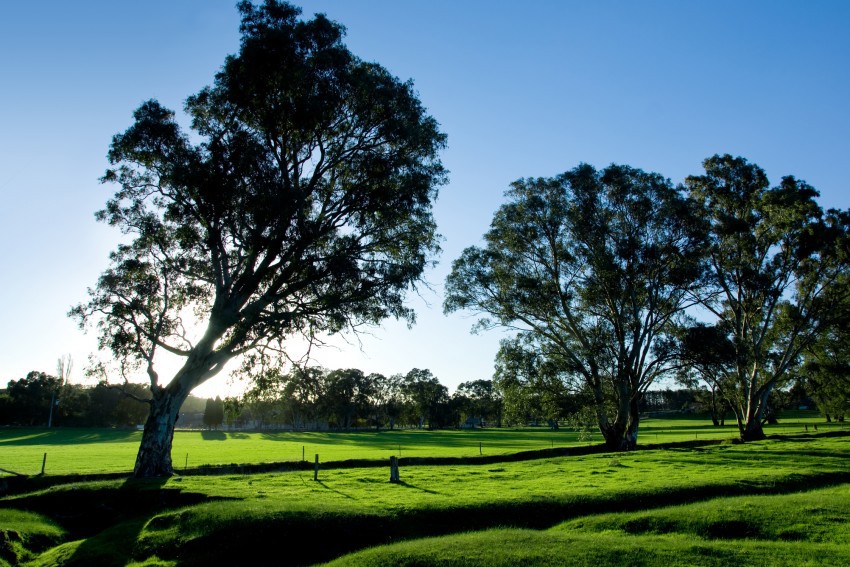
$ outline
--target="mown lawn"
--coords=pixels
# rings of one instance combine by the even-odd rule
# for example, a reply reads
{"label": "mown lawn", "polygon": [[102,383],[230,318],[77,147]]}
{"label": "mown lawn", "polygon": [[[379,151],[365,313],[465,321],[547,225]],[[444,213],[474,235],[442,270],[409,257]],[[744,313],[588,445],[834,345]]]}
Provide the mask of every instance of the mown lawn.
{"label": "mown lawn", "polygon": [[593,564],[597,565],[848,564],[850,438],[821,436],[738,444],[553,458],[482,465],[412,466],[401,468],[401,484],[390,484],[384,467],[323,470],[315,482],[311,471],[248,475],[188,476],[153,482],[114,480],[61,485],[0,500],[2,508],[32,511],[61,521],[65,542],[35,557],[33,565],[122,565],[132,561],[148,565],[275,564],[309,564],[336,559],[350,565],[540,565]]}
{"label": "mown lawn", "polygon": [[[318,453],[321,462],[361,459],[385,460],[392,455],[406,457],[466,457],[502,455],[555,447],[570,447],[602,443],[598,433],[587,440],[568,427],[555,431],[545,428],[503,429],[466,431],[425,431],[291,432],[179,431],[175,433],[172,457],[176,469],[213,465],[297,462],[303,459],[312,463]],[[132,470],[141,436],[140,431],[111,429],[19,428],[1,428],[0,433],[0,468],[28,475],[39,474],[46,454],[45,475],[56,475],[128,472]],[[641,422],[639,442],[643,444],[667,443],[686,440],[728,439],[737,435],[734,423],[729,421],[725,427],[715,427],[704,417],[693,416],[668,419],[648,418]],[[843,429],[850,431],[850,424],[828,424],[815,412],[792,412],[783,417],[778,425],[768,427],[767,433],[796,434],[819,427],[820,432]]]}

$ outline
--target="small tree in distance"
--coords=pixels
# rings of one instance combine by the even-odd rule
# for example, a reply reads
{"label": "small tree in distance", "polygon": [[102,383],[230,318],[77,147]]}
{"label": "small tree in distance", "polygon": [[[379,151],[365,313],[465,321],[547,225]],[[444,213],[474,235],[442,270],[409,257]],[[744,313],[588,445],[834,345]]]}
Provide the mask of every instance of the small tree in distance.
{"label": "small tree in distance", "polygon": [[[437,156],[446,141],[435,120],[426,114],[410,83],[401,82],[377,64],[360,61],[342,44],[343,28],[322,15],[302,22],[299,9],[278,0],[267,0],[260,6],[240,1],[242,39],[238,54],[227,57],[213,84],[187,99],[185,106],[194,132],[191,137],[180,130],[173,113],[152,99],[136,109],[134,124],[112,141],[105,181],[119,186],[97,218],[119,228],[129,238],[111,254],[111,266],[101,276],[88,301],[70,311],[82,324],[97,323],[101,348],[109,350],[125,372],[146,372],[153,398],[133,472],[136,477],[170,475],[173,429],[181,404],[195,387],[217,375],[232,358],[243,356],[245,374],[285,358],[285,341],[296,334],[313,341],[317,334],[350,330],[391,317],[413,320],[413,313],[402,301],[439,248],[431,204],[446,174]],[[182,358],[182,367],[171,377],[163,380],[157,369],[162,351]],[[191,332],[193,319],[202,323],[200,332]]]}
{"label": "small tree in distance", "polygon": [[218,395],[215,399],[209,398],[206,402],[203,418],[203,422],[209,429],[217,429],[224,423],[225,412],[224,403]]}

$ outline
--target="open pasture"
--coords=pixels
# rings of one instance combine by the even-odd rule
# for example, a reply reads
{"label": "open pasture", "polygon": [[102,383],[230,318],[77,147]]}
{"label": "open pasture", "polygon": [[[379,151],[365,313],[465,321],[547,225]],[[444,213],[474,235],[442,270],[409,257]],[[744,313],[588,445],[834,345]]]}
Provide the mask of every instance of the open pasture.
{"label": "open pasture", "polygon": [[[184,476],[158,481],[109,480],[68,484],[5,497],[0,502],[2,509],[40,514],[53,540],[29,550],[34,565],[147,565],[180,566],[220,564],[301,565],[333,560],[352,565],[525,565],[612,564],[675,565],[847,564],[850,553],[850,484],[850,437],[801,436],[753,443],[560,457],[497,464],[402,467],[400,484],[390,484],[388,468],[355,468],[320,471],[317,482],[309,470],[248,475]],[[56,521],[67,532],[56,536]]]}
{"label": "open pasture", "polygon": [[[385,460],[390,456],[411,457],[468,457],[501,455],[559,447],[570,447],[602,443],[598,433],[586,438],[567,426],[555,431],[542,426],[516,429],[450,430],[427,431],[413,430],[338,432],[297,432],[179,431],[175,433],[172,456],[176,470],[216,465],[299,462],[303,459],[312,462],[318,453],[322,462],[358,459]],[[45,475],[60,475],[128,472],[132,470],[141,435],[139,431],[114,429],[0,428],[0,468],[28,475],[40,473],[46,452]],[[683,441],[733,438],[738,434],[733,422],[727,422],[726,427],[715,427],[703,417],[678,417],[669,419],[647,418],[641,422],[639,443],[645,445]],[[779,424],[765,428],[768,434],[794,434],[809,431],[829,431],[847,428],[847,424],[835,423],[828,424],[815,412],[794,412],[781,419]]]}

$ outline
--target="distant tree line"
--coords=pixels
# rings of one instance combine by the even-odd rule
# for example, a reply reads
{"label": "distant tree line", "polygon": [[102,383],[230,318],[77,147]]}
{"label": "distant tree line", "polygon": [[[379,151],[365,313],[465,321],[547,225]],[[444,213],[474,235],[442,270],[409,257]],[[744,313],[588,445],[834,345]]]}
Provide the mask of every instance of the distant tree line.
{"label": "distant tree line", "polygon": [[[361,429],[495,427],[579,425],[591,403],[588,397],[570,391],[562,381],[548,376],[528,359],[524,371],[503,361],[497,368],[495,380],[476,380],[460,383],[452,395],[428,369],[414,369],[403,375],[366,374],[357,369],[326,370],[318,367],[298,368],[286,373],[272,372],[256,380],[255,386],[240,397],[202,399],[192,395],[183,406],[184,413],[201,413],[204,427],[277,428],[348,430]],[[51,419],[55,427],[133,427],[145,421],[148,411],[149,390],[144,384],[127,383],[119,387],[102,382],[94,386],[63,383],[61,378],[33,370],[20,380],[11,380],[5,390],[0,390],[0,425],[46,426]],[[784,409],[818,408],[828,420],[845,420],[849,388],[841,389],[848,374],[819,368],[799,377],[790,388],[772,392],[770,403],[772,414]],[[734,415],[727,402],[703,384],[691,384],[684,387],[648,390],[641,399],[640,413],[650,415],[657,412],[682,412],[705,416],[719,426]]]}
{"label": "distant tree line", "polygon": [[478,380],[461,383],[453,396],[429,370],[415,368],[406,373],[387,376],[377,373],[367,374],[356,368],[329,370],[318,367],[297,367],[286,373],[275,370],[254,377],[253,386],[243,397],[225,399],[225,420],[228,425],[240,427],[349,430],[366,428],[383,429],[407,428],[430,429],[468,426],[501,425],[501,400],[490,380]]}
{"label": "distant tree line", "polygon": [[[118,387],[101,382],[94,386],[67,383],[61,378],[40,371],[31,371],[24,378],[9,381],[6,390],[0,390],[0,425],[41,426],[84,427],[132,427],[145,422],[149,409],[150,390],[143,384],[127,383]],[[199,412],[204,410],[204,401],[192,396],[183,407],[183,412]]]}

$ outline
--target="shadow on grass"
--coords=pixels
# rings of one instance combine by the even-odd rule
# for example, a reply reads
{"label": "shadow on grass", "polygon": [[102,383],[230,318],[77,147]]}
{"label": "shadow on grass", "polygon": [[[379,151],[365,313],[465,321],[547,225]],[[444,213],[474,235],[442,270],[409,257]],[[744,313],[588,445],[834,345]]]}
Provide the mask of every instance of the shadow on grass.
{"label": "shadow on grass", "polygon": [[202,430],[201,435],[202,439],[206,441],[223,441],[227,439],[227,435],[223,431],[215,430]]}
{"label": "shadow on grass", "polygon": [[318,480],[314,483],[329,491],[340,495],[348,499],[355,500],[355,498],[349,495],[329,486],[321,480]]}
{"label": "shadow on grass", "polygon": [[226,499],[193,492],[185,492],[179,487],[164,488],[168,478],[144,479],[129,478],[122,483],[105,487],[59,491],[22,498],[25,508],[35,510],[56,520],[68,530],[69,542],[46,552],[44,558],[47,564],[60,564],[64,566],[124,566],[132,558],[141,534],[150,520],[165,511],[199,504],[204,502]]}
{"label": "shadow on grass", "polygon": [[98,443],[120,443],[138,440],[140,433],[133,429],[106,429],[84,428],[32,428],[28,427],[17,428],[0,429],[0,446],[63,445]]}
{"label": "shadow on grass", "polygon": [[414,489],[425,493],[432,494],[440,494],[440,492],[432,490],[419,487],[408,483],[403,481],[399,481],[393,484],[407,488]]}

